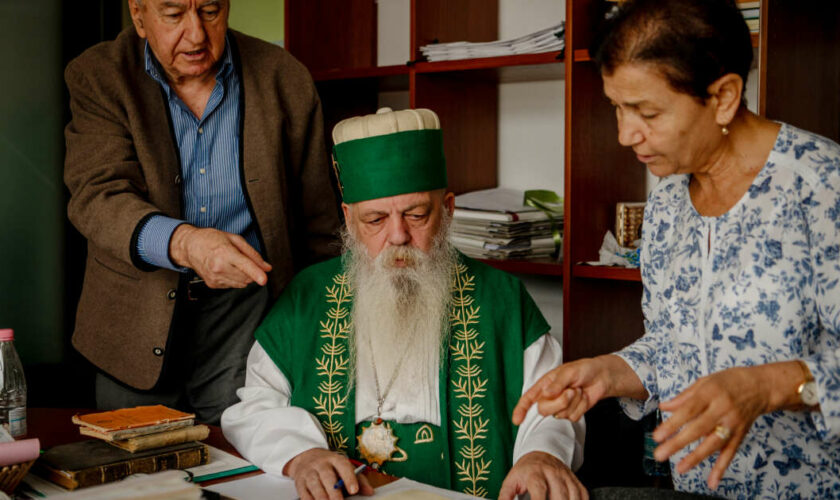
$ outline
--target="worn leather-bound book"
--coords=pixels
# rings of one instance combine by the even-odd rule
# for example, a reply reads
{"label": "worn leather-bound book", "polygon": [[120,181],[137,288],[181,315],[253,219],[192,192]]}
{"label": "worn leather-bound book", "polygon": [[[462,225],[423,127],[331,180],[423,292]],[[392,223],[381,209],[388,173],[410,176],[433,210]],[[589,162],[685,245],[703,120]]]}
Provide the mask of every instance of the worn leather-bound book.
{"label": "worn leather-bound book", "polygon": [[[134,453],[135,452],[157,448],[170,445],[193,441],[200,441],[206,439],[209,435],[209,428],[205,425],[196,425],[194,426],[155,433],[123,440],[107,440],[109,444],[116,446]],[[86,435],[86,429],[81,428],[81,433]],[[99,437],[92,434],[95,437]]]}
{"label": "worn leather-bound book", "polygon": [[172,409],[162,405],[154,405],[152,406],[141,406],[81,415],[73,415],[72,422],[80,426],[80,433],[106,440],[120,440],[180,428],[193,426],[195,415]]}
{"label": "worn leather-bound book", "polygon": [[46,451],[35,463],[35,473],[70,490],[115,481],[136,473],[149,473],[172,469],[185,469],[209,463],[209,450],[206,444],[195,442],[183,443],[134,453],[118,448],[99,440],[88,440],[54,447]]}

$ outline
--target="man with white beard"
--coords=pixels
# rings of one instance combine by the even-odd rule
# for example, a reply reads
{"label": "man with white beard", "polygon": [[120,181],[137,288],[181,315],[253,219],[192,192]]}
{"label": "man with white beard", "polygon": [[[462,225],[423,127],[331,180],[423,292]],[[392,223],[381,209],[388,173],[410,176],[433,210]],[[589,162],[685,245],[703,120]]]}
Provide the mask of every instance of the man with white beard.
{"label": "man with white beard", "polygon": [[364,476],[355,477],[351,457],[390,474],[484,497],[510,499],[527,491],[533,499],[587,498],[587,493],[572,471],[582,463],[583,425],[540,416],[533,407],[521,426],[512,426],[510,414],[524,389],[561,361],[560,345],[548,334],[549,326],[518,279],[460,254],[447,241],[455,195],[446,192],[446,171],[438,116],[426,109],[394,111],[385,109],[376,114],[341,121],[333,130],[335,164],[342,191],[346,227],[343,256],[305,269],[291,282],[259,329],[247,364],[246,385],[237,392],[241,401],[224,412],[221,423],[226,438],[247,458],[268,473],[293,477],[301,499],[338,499],[343,494],[333,486],[341,478],[349,494],[373,492]]}

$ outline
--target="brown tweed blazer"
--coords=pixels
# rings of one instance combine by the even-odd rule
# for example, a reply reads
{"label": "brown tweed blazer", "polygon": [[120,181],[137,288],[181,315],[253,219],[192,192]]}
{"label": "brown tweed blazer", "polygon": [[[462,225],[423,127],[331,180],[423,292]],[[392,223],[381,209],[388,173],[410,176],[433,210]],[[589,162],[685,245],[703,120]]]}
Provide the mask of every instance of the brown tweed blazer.
{"label": "brown tweed blazer", "polygon": [[[180,160],[171,127],[168,107],[159,84],[145,73],[144,41],[129,27],[115,41],[102,43],[87,50],[67,66],[65,76],[70,95],[72,119],[66,128],[65,181],[72,195],[68,207],[69,219],[88,240],[88,257],[72,342],[77,350],[103,371],[138,389],[153,389],[161,374],[179,280],[179,273],[147,266],[136,256],[135,243],[141,224],[155,212],[181,219]],[[242,107],[240,175],[267,261],[274,266],[268,281],[275,299],[297,271],[307,265],[338,253],[335,237],[339,219],[327,161],[320,101],[307,69],[283,49],[231,30],[236,68],[241,77]]]}

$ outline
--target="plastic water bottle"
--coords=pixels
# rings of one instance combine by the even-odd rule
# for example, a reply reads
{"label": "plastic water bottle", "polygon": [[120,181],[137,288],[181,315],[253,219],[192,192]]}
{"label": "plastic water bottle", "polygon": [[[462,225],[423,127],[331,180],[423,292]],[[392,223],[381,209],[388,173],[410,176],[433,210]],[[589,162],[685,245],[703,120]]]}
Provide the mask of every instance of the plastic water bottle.
{"label": "plastic water bottle", "polygon": [[644,426],[644,442],[643,469],[646,475],[656,478],[659,477],[666,477],[670,475],[670,469],[668,461],[662,462],[658,462],[654,457],[654,452],[658,444],[653,438],[653,431],[662,421],[660,410],[656,409],[655,415],[650,415],[646,418]]}
{"label": "plastic water bottle", "polygon": [[27,432],[26,411],[26,383],[20,359],[14,347],[14,331],[10,329],[0,329],[0,369],[0,424],[14,437],[24,436]]}

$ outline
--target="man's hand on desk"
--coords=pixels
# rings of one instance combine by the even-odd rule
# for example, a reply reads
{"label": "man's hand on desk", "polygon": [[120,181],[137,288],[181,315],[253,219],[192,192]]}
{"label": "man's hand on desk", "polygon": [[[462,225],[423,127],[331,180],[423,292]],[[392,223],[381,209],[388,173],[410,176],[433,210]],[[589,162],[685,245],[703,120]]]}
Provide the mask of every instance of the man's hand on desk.
{"label": "man's hand on desk", "polygon": [[243,288],[253,282],[263,285],[267,283],[267,273],[272,269],[271,265],[264,261],[261,255],[240,236],[210,228],[199,228],[186,224],[180,224],[173,233],[169,245],[170,257],[176,265],[189,268],[196,272],[209,288]]}
{"label": "man's hand on desk", "polygon": [[499,495],[499,500],[513,500],[515,496],[528,492],[532,500],[542,500],[546,499],[555,500],[588,500],[588,492],[575,475],[563,462],[553,456],[543,452],[535,451],[522,456],[514,465],[503,482]]}
{"label": "man's hand on desk", "polygon": [[354,472],[355,468],[346,456],[328,450],[315,448],[308,450],[298,455],[287,463],[283,472],[294,480],[297,491],[302,500],[339,500],[343,498],[342,489],[334,488],[339,479],[343,480],[345,490],[352,495],[357,494],[368,496],[373,495],[374,489],[363,475],[356,476]]}

